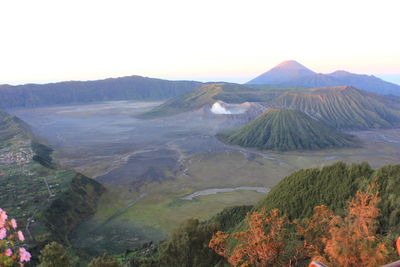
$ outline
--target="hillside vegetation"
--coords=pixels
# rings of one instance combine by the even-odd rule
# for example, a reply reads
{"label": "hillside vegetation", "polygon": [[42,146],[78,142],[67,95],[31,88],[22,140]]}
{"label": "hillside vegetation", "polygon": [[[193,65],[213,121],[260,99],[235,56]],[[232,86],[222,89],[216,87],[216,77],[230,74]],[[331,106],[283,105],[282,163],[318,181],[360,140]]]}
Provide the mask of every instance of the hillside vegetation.
{"label": "hillside vegetation", "polygon": [[102,185],[91,179],[77,172],[73,177],[68,185],[57,198],[53,200],[47,208],[41,213],[39,218],[51,231],[58,241],[69,242],[69,235],[74,228],[85,218],[95,213],[98,200],[105,189]]}
{"label": "hillside vegetation", "polygon": [[379,205],[381,211],[380,222],[380,231],[400,234],[400,196],[398,193],[400,189],[400,165],[392,165],[384,166],[374,171],[368,163],[354,164],[346,164],[342,162],[337,163],[320,168],[302,169],[293,173],[285,178],[280,182],[256,205],[255,210],[265,209],[267,210],[278,209],[292,219],[308,217],[311,216],[314,207],[318,205],[325,205],[339,213],[343,213],[344,208],[349,200],[353,197],[357,190],[362,189],[376,178],[377,182],[377,187],[381,201]]}
{"label": "hillside vegetation", "polygon": [[342,129],[354,129],[383,128],[388,128],[397,126],[400,122],[400,104],[389,97],[380,96],[375,94],[359,90],[353,87],[343,86],[344,87],[313,88],[310,92],[300,93],[286,92],[268,103],[273,107],[286,108],[300,110],[312,117],[321,121],[335,128]]}
{"label": "hillside vegetation", "polygon": [[[338,162],[331,165],[320,168],[303,169],[295,172],[285,178],[277,185],[255,206],[239,206],[226,209],[209,220],[200,224],[195,220],[191,219],[184,223],[159,246],[158,250],[154,248],[153,253],[135,261],[138,266],[168,266],[172,262],[177,266],[186,266],[194,260],[198,261],[199,266],[231,266],[222,257],[210,256],[204,261],[198,260],[205,255],[213,255],[206,249],[210,244],[210,235],[212,231],[217,242],[218,236],[217,231],[223,231],[234,237],[240,238],[250,228],[256,226],[253,239],[245,239],[251,244],[255,245],[259,244],[253,241],[265,238],[259,231],[277,230],[280,220],[286,223],[279,226],[281,235],[272,236],[265,245],[275,244],[274,242],[281,241],[285,250],[275,251],[283,258],[288,259],[297,256],[298,266],[308,266],[311,257],[307,255],[295,255],[299,252],[295,248],[303,248],[304,239],[298,234],[299,226],[309,225],[305,232],[308,244],[322,244],[315,234],[329,235],[329,229],[320,229],[329,225],[324,225],[323,216],[331,217],[329,210],[341,217],[336,217],[337,221],[348,215],[348,203],[355,198],[357,191],[365,191],[375,181],[379,199],[378,206],[380,213],[377,228],[373,225],[368,225],[379,235],[378,240],[398,238],[400,231],[400,197],[397,193],[400,189],[400,165],[388,165],[375,170],[367,163],[349,164]],[[273,216],[268,217],[271,224],[264,224],[262,228],[257,228],[257,223],[262,223],[259,219],[260,213],[280,215],[273,220]],[[230,242],[216,250],[229,250],[236,246],[237,242]],[[127,256],[132,262],[136,255],[141,255],[136,252]],[[328,208],[313,209],[321,205],[326,205]],[[256,251],[242,250],[251,253],[256,253]],[[387,243],[387,247],[391,247],[392,243]],[[343,249],[353,249],[348,246]],[[279,210],[279,214],[276,213],[275,209]],[[263,250],[257,252],[262,254]],[[314,222],[318,227],[313,226]],[[320,210],[320,214],[315,212]],[[288,224],[289,220],[293,224]],[[390,262],[390,258],[385,259]],[[252,226],[248,226],[250,222]],[[181,251],[180,255],[177,251]]]}
{"label": "hillside vegetation", "polygon": [[172,81],[136,76],[127,76],[129,77],[114,78],[90,81],[73,81],[45,84],[30,84],[14,86],[8,85],[0,85],[0,108],[10,108],[40,106],[90,103],[94,102],[124,100],[146,101],[163,100],[175,97],[191,91],[200,86],[201,82],[187,81]]}
{"label": "hillside vegetation", "polygon": [[2,110],[0,110],[0,147],[1,149],[1,145],[10,144],[6,141],[12,140],[14,136],[15,137],[20,136],[24,136],[27,138],[32,136],[32,134],[28,125],[24,122],[15,116],[12,115]]}
{"label": "hillside vegetation", "polygon": [[0,142],[0,198],[1,208],[7,210],[12,217],[18,220],[19,227],[25,228],[26,236],[30,249],[34,254],[33,263],[38,251],[46,242],[57,240],[67,243],[71,231],[84,219],[95,212],[98,200],[105,189],[101,184],[72,170],[63,170],[52,160],[52,148],[38,142],[33,136],[28,125],[16,117],[0,110],[0,130],[2,134]]}
{"label": "hillside vegetation", "polygon": [[254,147],[259,149],[284,151],[291,150],[309,150],[355,146],[357,143],[354,137],[338,132],[322,123],[311,118],[301,111],[284,109],[271,109],[256,118],[256,119],[241,127],[228,133],[218,135],[222,140],[229,143],[247,147]]}

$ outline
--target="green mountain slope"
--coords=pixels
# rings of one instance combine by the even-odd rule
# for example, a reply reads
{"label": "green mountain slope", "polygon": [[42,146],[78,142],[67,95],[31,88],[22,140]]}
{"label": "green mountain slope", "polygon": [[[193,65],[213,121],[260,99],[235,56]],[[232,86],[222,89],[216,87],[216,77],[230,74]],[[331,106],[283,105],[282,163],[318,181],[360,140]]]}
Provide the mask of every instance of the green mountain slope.
{"label": "green mountain slope", "polygon": [[295,172],[285,178],[279,183],[256,205],[255,209],[259,210],[264,208],[268,210],[277,208],[287,215],[292,219],[308,217],[313,213],[313,207],[320,205],[325,205],[337,212],[342,212],[346,206],[347,202],[354,197],[356,191],[364,187],[375,179],[377,179],[377,187],[379,191],[381,215],[380,218],[381,226],[381,230],[386,232],[391,231],[400,234],[400,200],[400,196],[398,193],[400,189],[400,165],[390,165],[374,170],[366,163],[348,165],[342,162],[320,168],[304,169]]}
{"label": "green mountain slope", "polygon": [[0,110],[0,200],[1,208],[7,211],[10,217],[16,218],[20,227],[24,228],[28,243],[33,252],[45,242],[52,240],[68,242],[68,237],[75,226],[88,216],[94,213],[97,201],[105,189],[101,184],[72,170],[63,170],[56,165],[51,156],[53,150],[47,146],[38,142],[33,136],[28,125],[18,118]]}
{"label": "green mountain slope", "polygon": [[268,103],[273,107],[286,108],[300,110],[312,117],[317,119],[335,128],[342,129],[357,129],[380,128],[388,128],[396,126],[400,123],[400,104],[389,97],[381,96],[368,92],[359,90],[353,87],[345,86],[340,87],[332,87],[312,89],[309,93],[300,93],[286,92]]}
{"label": "green mountain slope", "polygon": [[175,97],[192,91],[201,85],[201,82],[187,81],[172,81],[136,76],[124,77],[90,81],[74,81],[44,84],[30,84],[14,86],[8,85],[0,85],[0,108],[30,107],[35,106],[57,105],[68,104],[87,103],[104,101],[123,100],[134,100],[138,101],[151,100],[163,100]]}
{"label": "green mountain slope", "polygon": [[347,147],[356,145],[356,141],[353,137],[336,131],[322,123],[311,118],[301,111],[284,109],[272,109],[267,111],[249,123],[229,133],[219,135],[222,140],[232,144],[248,147],[253,147],[261,149],[285,151],[290,150],[308,150],[330,148]]}
{"label": "green mountain slope", "polygon": [[33,136],[32,135],[30,131],[29,126],[21,120],[15,116],[13,116],[2,110],[0,110],[0,147],[1,149],[1,143],[3,146],[8,143],[6,142],[17,136],[28,138]]}

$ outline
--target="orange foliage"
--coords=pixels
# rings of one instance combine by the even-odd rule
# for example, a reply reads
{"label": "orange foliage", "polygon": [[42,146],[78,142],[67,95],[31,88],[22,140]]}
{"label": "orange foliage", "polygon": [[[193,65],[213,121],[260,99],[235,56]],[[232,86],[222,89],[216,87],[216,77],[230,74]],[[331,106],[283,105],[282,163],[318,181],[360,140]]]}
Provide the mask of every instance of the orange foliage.
{"label": "orange foliage", "polygon": [[226,258],[230,257],[227,254],[227,240],[229,236],[230,235],[223,232],[219,231],[215,233],[210,241],[209,246],[212,249],[218,254]]}
{"label": "orange foliage", "polygon": [[285,216],[279,216],[279,210],[272,210],[268,217],[264,212],[254,212],[248,217],[249,229],[243,232],[234,233],[231,237],[240,242],[238,246],[235,247],[230,255],[228,255],[226,247],[226,241],[229,235],[219,232],[215,234],[210,242],[210,247],[218,253],[226,258],[231,265],[244,267],[247,266],[265,266],[276,263],[279,256],[284,250],[285,244],[285,225],[287,221]]}
{"label": "orange foliage", "polygon": [[311,219],[305,219],[302,223],[298,222],[297,223],[296,231],[304,238],[304,244],[302,249],[304,254],[310,257],[315,257],[323,254],[325,247],[325,242],[329,237],[329,231],[330,223],[335,214],[326,206],[322,205],[314,207],[314,213]]}
{"label": "orange foliage", "polygon": [[[319,262],[331,266],[347,267],[352,266],[379,266],[385,263],[389,253],[385,242],[380,242],[376,234],[379,212],[378,206],[379,201],[378,193],[375,189],[375,183],[364,192],[358,191],[354,199],[349,202],[347,210],[347,216],[343,218],[334,214],[327,206],[315,206],[313,216],[309,219],[294,222],[297,234],[301,236],[303,242],[302,246],[296,246],[296,256],[286,257],[286,262],[282,262],[282,257],[287,244],[287,239],[286,227],[289,223],[285,216],[279,216],[279,211],[275,209],[268,216],[264,212],[255,212],[248,216],[249,230],[229,235],[218,231],[213,237],[208,246],[227,259],[229,263],[235,266],[273,266],[293,265],[292,261],[312,259],[314,265]],[[231,237],[240,242],[229,255],[227,247],[227,240]],[[400,255],[400,237],[397,242]]]}
{"label": "orange foliage", "polygon": [[347,217],[343,218],[336,216],[331,220],[329,230],[330,238],[325,240],[325,251],[327,262],[334,266],[378,266],[384,263],[389,252],[384,242],[379,242],[376,235],[377,219],[379,215],[379,210],[377,206],[379,202],[378,192],[374,192],[374,186],[370,186],[366,192],[358,191],[355,198],[349,202],[348,209],[348,213]]}

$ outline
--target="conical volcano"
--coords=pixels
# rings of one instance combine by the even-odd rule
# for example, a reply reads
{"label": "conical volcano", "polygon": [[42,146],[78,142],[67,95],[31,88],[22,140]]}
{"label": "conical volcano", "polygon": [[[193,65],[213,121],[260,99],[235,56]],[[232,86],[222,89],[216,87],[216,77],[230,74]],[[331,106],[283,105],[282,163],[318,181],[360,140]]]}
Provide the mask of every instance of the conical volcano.
{"label": "conical volcano", "polygon": [[316,73],[302,65],[296,61],[292,60],[288,61],[284,61],[270,70],[251,80],[246,84],[281,84],[289,80],[296,79],[306,76],[316,74]]}
{"label": "conical volcano", "polygon": [[285,109],[271,109],[262,114],[249,123],[227,134],[220,134],[219,137],[225,142],[246,147],[254,147],[259,149],[285,151],[294,150],[316,150],[330,148],[336,148],[357,146],[358,142],[354,137],[337,131],[323,123],[313,119],[301,111]]}

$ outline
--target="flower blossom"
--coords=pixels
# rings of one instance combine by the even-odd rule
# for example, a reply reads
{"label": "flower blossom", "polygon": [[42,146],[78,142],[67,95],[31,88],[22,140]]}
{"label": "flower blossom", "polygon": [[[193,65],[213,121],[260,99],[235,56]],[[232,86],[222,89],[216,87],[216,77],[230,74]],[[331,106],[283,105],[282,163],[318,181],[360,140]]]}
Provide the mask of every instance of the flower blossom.
{"label": "flower blossom", "polygon": [[9,248],[7,248],[5,252],[5,255],[9,257],[13,255],[11,254],[13,254],[11,249]]}
{"label": "flower blossom", "polygon": [[10,222],[13,229],[16,229],[17,227],[17,223],[15,219],[11,219]]}
{"label": "flower blossom", "polygon": [[30,261],[32,255],[24,248],[19,246],[19,251],[17,252],[15,247],[14,242],[22,241],[26,240],[22,232],[23,231],[17,231],[17,223],[15,219],[8,219],[8,215],[4,210],[0,208],[0,249],[3,253],[0,253],[0,267],[6,263],[7,266],[16,266],[15,264],[19,257],[19,266],[23,267],[25,265],[22,263]]}
{"label": "flower blossom", "polygon": [[18,238],[20,241],[24,241],[25,239],[23,233],[20,231],[16,232],[18,233]]}
{"label": "flower blossom", "polygon": [[0,240],[4,239],[7,235],[7,232],[5,228],[0,228]]}
{"label": "flower blossom", "polygon": [[19,248],[20,262],[28,262],[30,260],[31,256],[31,255],[28,251],[27,252],[25,248]]}
{"label": "flower blossom", "polygon": [[0,228],[3,228],[8,217],[7,212],[1,209],[0,210]]}

